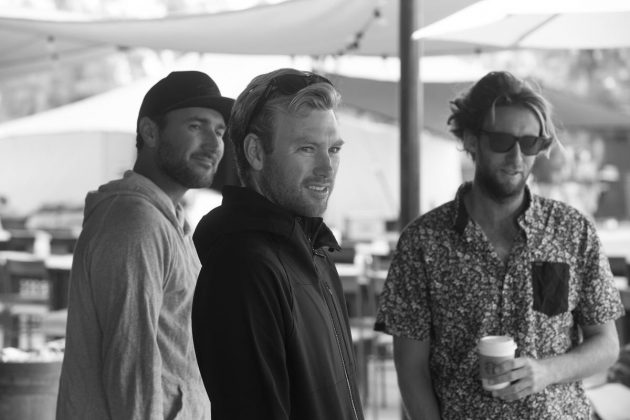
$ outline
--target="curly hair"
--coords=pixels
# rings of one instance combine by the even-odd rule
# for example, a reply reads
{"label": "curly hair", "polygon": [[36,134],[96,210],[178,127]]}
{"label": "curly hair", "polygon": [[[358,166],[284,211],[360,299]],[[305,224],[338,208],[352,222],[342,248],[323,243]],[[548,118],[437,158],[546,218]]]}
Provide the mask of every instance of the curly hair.
{"label": "curly hair", "polygon": [[451,114],[446,122],[454,136],[463,141],[465,132],[477,133],[482,129],[487,116],[494,120],[495,108],[501,106],[522,106],[531,110],[536,116],[541,126],[541,131],[539,135],[556,140],[556,129],[551,117],[552,108],[549,102],[529,83],[516,77],[507,71],[495,71],[489,73],[478,81],[472,87],[450,102]]}
{"label": "curly hair", "polygon": [[244,153],[244,141],[247,134],[252,133],[258,136],[261,141],[264,152],[268,154],[273,151],[273,135],[275,127],[275,115],[280,112],[298,115],[303,115],[315,109],[322,110],[336,110],[340,104],[341,96],[334,86],[328,83],[316,83],[309,85],[292,95],[283,95],[278,92],[273,92],[256,115],[250,116],[258,101],[274,78],[286,74],[293,74],[304,75],[308,73],[290,68],[283,68],[264,74],[255,77],[238,97],[233,106],[225,138],[233,143],[234,149],[234,154],[238,175],[242,185],[246,185],[250,183],[249,175],[251,167]]}

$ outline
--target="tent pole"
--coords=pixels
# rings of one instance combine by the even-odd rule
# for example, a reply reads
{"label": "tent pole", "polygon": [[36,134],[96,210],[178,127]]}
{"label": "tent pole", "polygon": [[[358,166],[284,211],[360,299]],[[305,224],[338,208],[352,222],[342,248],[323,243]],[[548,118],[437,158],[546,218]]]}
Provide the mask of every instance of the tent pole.
{"label": "tent pole", "polygon": [[401,230],[419,215],[420,201],[420,135],[423,124],[422,117],[422,85],[420,81],[420,43],[412,40],[411,36],[414,30],[421,26],[421,0],[399,0],[399,20],[400,94],[400,202],[399,229]]}

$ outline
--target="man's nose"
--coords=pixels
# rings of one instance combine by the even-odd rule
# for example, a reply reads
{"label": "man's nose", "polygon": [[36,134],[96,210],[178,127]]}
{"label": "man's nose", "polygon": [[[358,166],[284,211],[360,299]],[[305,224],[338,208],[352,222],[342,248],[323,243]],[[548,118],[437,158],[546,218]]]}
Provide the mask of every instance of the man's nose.
{"label": "man's nose", "polygon": [[315,170],[315,174],[319,176],[330,176],[333,170],[333,165],[332,158],[326,150],[317,154],[317,160]]}
{"label": "man's nose", "polygon": [[208,144],[215,146],[218,144],[223,143],[223,139],[221,135],[217,134],[218,133],[214,130],[211,129],[207,130],[204,137],[204,141]]}
{"label": "man's nose", "polygon": [[523,157],[523,153],[521,149],[521,145],[519,141],[516,141],[514,145],[507,153],[509,157],[516,159],[522,158]]}

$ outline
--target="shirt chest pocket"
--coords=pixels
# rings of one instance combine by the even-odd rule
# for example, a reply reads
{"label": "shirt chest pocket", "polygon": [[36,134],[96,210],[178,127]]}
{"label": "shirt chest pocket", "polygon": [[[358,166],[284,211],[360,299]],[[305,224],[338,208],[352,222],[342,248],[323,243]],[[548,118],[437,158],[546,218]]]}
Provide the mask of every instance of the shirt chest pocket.
{"label": "shirt chest pocket", "polygon": [[568,311],[569,305],[569,286],[570,270],[568,264],[560,262],[542,262],[538,261],[532,263],[533,309],[548,316],[554,316]]}

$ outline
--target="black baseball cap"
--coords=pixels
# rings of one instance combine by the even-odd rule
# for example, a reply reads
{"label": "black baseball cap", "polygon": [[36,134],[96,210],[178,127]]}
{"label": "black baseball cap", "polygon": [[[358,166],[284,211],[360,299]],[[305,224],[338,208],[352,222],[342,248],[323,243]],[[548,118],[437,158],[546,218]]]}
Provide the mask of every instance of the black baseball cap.
{"label": "black baseball cap", "polygon": [[234,103],[234,99],[222,96],[218,87],[211,77],[201,71],[174,71],[151,87],[145,96],[140,107],[137,123],[139,124],[141,117],[155,117],[176,109],[195,107],[209,108],[221,113],[226,123],[228,122],[232,107]]}

